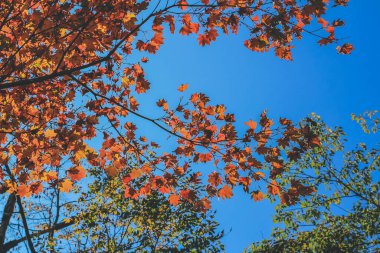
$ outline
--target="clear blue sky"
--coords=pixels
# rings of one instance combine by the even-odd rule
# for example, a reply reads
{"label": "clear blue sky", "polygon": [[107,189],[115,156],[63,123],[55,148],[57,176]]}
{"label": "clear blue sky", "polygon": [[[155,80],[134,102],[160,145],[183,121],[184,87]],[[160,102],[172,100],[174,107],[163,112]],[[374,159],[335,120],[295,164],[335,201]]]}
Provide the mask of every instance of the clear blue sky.
{"label": "clear blue sky", "polygon": [[[209,47],[201,47],[197,45],[196,37],[167,36],[164,47],[145,66],[147,77],[152,82],[152,88],[149,94],[149,101],[155,101],[159,98],[166,97],[176,102],[178,94],[175,90],[182,83],[190,83],[189,92],[203,92],[210,96],[212,102],[225,104],[230,112],[234,112],[240,125],[249,119],[256,119],[264,109],[268,109],[271,117],[275,119],[284,116],[297,121],[312,112],[319,114],[330,126],[339,125],[344,127],[352,144],[361,141],[375,141],[360,133],[359,127],[350,120],[350,113],[361,113],[367,110],[380,109],[380,73],[379,54],[380,38],[378,24],[378,12],[380,5],[379,0],[359,1],[352,0],[348,8],[336,8],[330,12],[331,19],[340,17],[346,21],[346,26],[341,29],[340,35],[347,36],[356,49],[351,56],[338,55],[334,46],[322,47],[318,46],[315,38],[305,35],[305,39],[296,43],[293,62],[286,62],[275,57],[272,53],[260,54],[249,51],[242,44],[246,35],[223,37]],[[228,233],[223,240],[226,246],[227,252],[240,252],[253,241],[256,241],[268,236],[273,225],[271,219],[273,207],[267,202],[254,203],[247,195],[237,193],[231,201],[215,201],[213,206],[218,212],[217,217]],[[151,108],[142,103],[141,111],[148,113]],[[233,232],[228,232],[231,227]]]}

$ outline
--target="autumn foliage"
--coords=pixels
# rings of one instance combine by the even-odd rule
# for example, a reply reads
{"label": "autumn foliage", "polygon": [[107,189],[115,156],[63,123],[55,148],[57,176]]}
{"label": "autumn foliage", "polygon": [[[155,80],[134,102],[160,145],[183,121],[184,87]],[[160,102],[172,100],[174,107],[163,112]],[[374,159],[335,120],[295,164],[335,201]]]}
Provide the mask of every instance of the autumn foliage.
{"label": "autumn foliage", "polygon": [[[134,199],[149,195],[155,190],[168,195],[172,206],[186,201],[192,203],[200,210],[210,209],[210,198],[217,197],[224,199],[232,197],[235,188],[240,187],[258,201],[269,195],[279,196],[284,204],[293,204],[299,196],[311,194],[314,189],[297,181],[291,181],[287,188],[280,188],[276,183],[289,162],[296,161],[307,150],[320,145],[318,137],[308,127],[295,125],[288,118],[273,122],[264,111],[256,121],[247,120],[245,132],[237,133],[234,115],[227,112],[226,106],[212,104],[207,96],[201,93],[186,95],[187,84],[180,84],[178,90],[188,97],[178,104],[171,103],[164,98],[156,102],[165,115],[157,119],[139,113],[139,94],[148,92],[151,84],[145,77],[143,65],[148,62],[148,55],[156,53],[171,34],[194,35],[201,46],[209,45],[223,34],[236,34],[242,29],[249,30],[250,36],[242,43],[250,50],[258,52],[274,51],[277,56],[286,60],[292,60],[293,42],[306,34],[313,36],[320,45],[342,43],[335,36],[337,29],[345,23],[341,20],[328,21],[324,16],[329,7],[345,6],[348,1],[311,0],[307,1],[290,0],[262,1],[245,0],[189,1],[85,0],[5,0],[0,3],[0,173],[0,192],[26,197],[39,194],[47,188],[56,187],[63,192],[70,192],[75,185],[86,177],[88,168],[100,167],[112,178],[122,172],[125,197]],[[140,135],[148,126],[159,128],[163,133],[176,138],[176,145],[163,152],[159,144]],[[203,184],[207,194],[198,197],[193,190],[176,188],[183,174],[192,173],[190,184]],[[338,53],[349,54],[353,48],[349,43],[337,47]],[[132,156],[141,165],[131,168],[129,161]],[[129,57],[137,54],[141,60],[132,63]],[[138,118],[146,122],[142,128],[134,120]],[[201,167],[213,168],[211,173],[204,172]]]}

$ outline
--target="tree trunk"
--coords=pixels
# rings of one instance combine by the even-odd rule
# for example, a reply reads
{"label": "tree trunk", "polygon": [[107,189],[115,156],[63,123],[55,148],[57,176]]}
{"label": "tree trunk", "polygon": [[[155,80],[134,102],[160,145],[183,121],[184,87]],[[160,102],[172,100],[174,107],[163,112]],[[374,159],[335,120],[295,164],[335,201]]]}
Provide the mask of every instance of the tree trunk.
{"label": "tree trunk", "polygon": [[13,213],[16,201],[16,195],[13,193],[9,195],[7,202],[4,208],[3,215],[1,222],[0,233],[0,253],[5,253],[6,251],[4,247],[5,237],[6,239],[6,233],[11,217]]}

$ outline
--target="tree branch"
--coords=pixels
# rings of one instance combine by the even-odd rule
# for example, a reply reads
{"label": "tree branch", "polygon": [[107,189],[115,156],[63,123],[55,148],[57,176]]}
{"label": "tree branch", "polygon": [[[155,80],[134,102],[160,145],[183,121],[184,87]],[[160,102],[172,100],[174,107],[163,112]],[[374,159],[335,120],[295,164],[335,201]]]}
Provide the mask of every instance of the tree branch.
{"label": "tree branch", "polygon": [[30,249],[32,253],[37,253],[33,245],[32,239],[30,235],[28,226],[27,221],[26,219],[24,210],[22,205],[21,198],[18,196],[16,196],[16,198],[23,224],[29,248]]}
{"label": "tree branch", "polygon": [[82,70],[86,69],[104,62],[111,59],[112,56],[117,50],[129,37],[138,32],[141,27],[153,17],[157,15],[174,7],[176,7],[179,5],[172,5],[160,10],[154,12],[149,15],[139,24],[124,36],[107,54],[107,55],[91,62],[80,66],[69,69],[56,72],[42,76],[28,79],[24,79],[12,82],[0,84],[0,90],[3,90],[16,87],[24,87],[33,84],[39,83],[50,80],[54,79],[54,78],[66,76]]}
{"label": "tree branch", "polygon": [[4,243],[6,235],[6,233],[11,217],[13,213],[14,208],[16,199],[16,197],[14,193],[13,193],[9,195],[7,202],[4,208],[3,214],[1,222],[0,231],[0,253],[4,253],[7,251],[5,250],[4,252]]}
{"label": "tree branch", "polygon": [[[75,219],[76,218],[72,217],[69,222],[61,222],[56,224],[50,228],[30,234],[30,238],[34,238],[51,232],[63,229],[72,225],[75,223]],[[28,239],[26,236],[15,240],[10,241],[4,244],[3,249],[4,247],[5,252],[15,247],[20,243],[27,240]]]}

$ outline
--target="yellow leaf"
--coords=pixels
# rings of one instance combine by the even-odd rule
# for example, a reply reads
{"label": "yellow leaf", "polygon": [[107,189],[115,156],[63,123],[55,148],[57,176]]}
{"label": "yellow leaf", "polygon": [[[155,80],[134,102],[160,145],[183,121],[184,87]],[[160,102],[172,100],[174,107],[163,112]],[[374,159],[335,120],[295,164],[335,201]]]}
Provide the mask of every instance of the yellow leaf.
{"label": "yellow leaf", "polygon": [[124,16],[123,21],[126,22],[130,21],[131,19],[135,18],[135,14],[133,13],[128,13],[128,14]]}
{"label": "yellow leaf", "polygon": [[51,171],[50,170],[47,174],[47,177],[48,181],[56,180],[58,177],[57,172]]}
{"label": "yellow leaf", "polygon": [[63,221],[65,223],[70,223],[71,222],[71,218],[64,218]]}
{"label": "yellow leaf", "polygon": [[[66,35],[68,30],[66,29],[60,29],[60,36],[62,37]],[[61,3],[63,1],[64,3],[65,0],[61,0]]]}
{"label": "yellow leaf", "polygon": [[5,185],[6,185],[8,189],[7,191],[10,195],[11,194],[15,192],[17,192],[17,188],[18,188],[16,183],[9,181],[11,180],[7,180],[5,181]]}
{"label": "yellow leaf", "polygon": [[84,151],[82,150],[80,150],[75,153],[75,157],[78,161],[79,160],[83,158],[86,158],[86,155]]}
{"label": "yellow leaf", "polygon": [[56,136],[57,135],[54,131],[54,130],[49,129],[45,131],[45,137],[50,138],[52,138]]}

